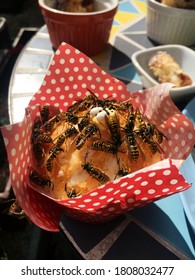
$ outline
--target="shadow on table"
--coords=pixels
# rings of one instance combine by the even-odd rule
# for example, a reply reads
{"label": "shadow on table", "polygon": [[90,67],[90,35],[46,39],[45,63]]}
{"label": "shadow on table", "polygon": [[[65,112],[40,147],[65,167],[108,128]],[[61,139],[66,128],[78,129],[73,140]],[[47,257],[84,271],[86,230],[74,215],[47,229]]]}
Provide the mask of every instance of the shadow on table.
{"label": "shadow on table", "polygon": [[[135,210],[126,215],[122,215],[109,222],[97,224],[84,223],[79,221],[74,220],[66,215],[62,215],[61,224],[61,229],[63,236],[71,241],[75,250],[79,252],[84,259],[96,259],[96,257],[90,257],[98,255],[98,250],[101,250],[102,259],[114,259],[119,260],[132,259],[136,260],[143,259],[153,260],[152,259],[162,260],[177,259],[194,258],[187,243],[182,235],[168,216],[157,206],[153,203],[150,204]],[[194,237],[192,234],[192,240]]]}
{"label": "shadow on table", "polygon": [[[176,250],[176,254],[181,258],[187,258],[194,259],[195,257],[192,252],[190,246],[189,242],[191,242],[191,246],[195,249],[195,236],[184,213],[184,218],[179,218],[182,225],[186,227],[186,231],[181,232],[179,228],[180,225],[174,223],[167,214],[154,203],[149,204],[134,210],[131,212],[134,217],[155,234],[157,235],[157,240],[159,237],[161,243],[164,241],[168,243],[167,246],[172,246],[171,250]],[[188,240],[185,239],[188,238]]]}
{"label": "shadow on table", "polygon": [[193,231],[191,226],[185,213],[185,218],[188,231],[192,242],[193,248],[195,251],[195,232]]}

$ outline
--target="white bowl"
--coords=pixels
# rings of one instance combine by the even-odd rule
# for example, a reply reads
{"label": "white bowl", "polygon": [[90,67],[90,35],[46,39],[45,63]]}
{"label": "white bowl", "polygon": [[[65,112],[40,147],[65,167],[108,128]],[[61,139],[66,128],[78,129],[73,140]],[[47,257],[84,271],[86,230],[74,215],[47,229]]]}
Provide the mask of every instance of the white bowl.
{"label": "white bowl", "polygon": [[195,44],[195,10],[184,9],[167,6],[160,3],[155,0],[147,0],[146,26],[147,34],[149,38],[160,44],[181,44],[186,46],[190,46]]}
{"label": "white bowl", "polygon": [[170,96],[171,96],[173,100],[178,100],[189,95],[195,95],[195,73],[194,69],[195,61],[195,52],[191,49],[187,47],[180,45],[166,45],[162,46],[154,47],[143,50],[138,51],[133,54],[131,58],[136,70],[140,77],[143,87],[148,88],[159,84],[159,83],[149,68],[148,63],[150,58],[159,51],[164,51],[171,55],[175,61],[179,64],[182,70],[191,77],[192,81],[192,85],[178,88],[172,88],[170,92]]}

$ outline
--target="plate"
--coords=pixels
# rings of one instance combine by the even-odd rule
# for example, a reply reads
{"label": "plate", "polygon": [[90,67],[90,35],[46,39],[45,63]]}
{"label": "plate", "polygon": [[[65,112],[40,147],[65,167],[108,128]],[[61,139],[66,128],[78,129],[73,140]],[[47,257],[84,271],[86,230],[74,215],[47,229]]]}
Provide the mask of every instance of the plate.
{"label": "plate", "polygon": [[[195,148],[193,151],[185,161],[183,165],[181,166],[180,171],[184,177],[188,182],[192,184],[192,187],[187,190],[180,193],[181,200],[187,217],[190,224],[194,232],[195,232],[195,156],[194,158],[195,152]],[[189,102],[189,103],[183,111],[183,112],[192,122],[195,126],[195,110],[194,112],[195,104],[195,98]]]}
{"label": "plate", "polygon": [[170,91],[170,95],[173,100],[177,101],[188,96],[195,96],[195,79],[194,72],[195,56],[195,52],[191,49],[181,45],[175,44],[173,45],[166,45],[155,47],[150,48],[138,51],[133,54],[131,58],[134,65],[144,87],[149,88],[159,84],[159,83],[148,66],[149,59],[159,51],[164,51],[171,55],[173,58],[179,65],[183,71],[191,77],[192,81],[192,85],[178,88],[172,88]]}

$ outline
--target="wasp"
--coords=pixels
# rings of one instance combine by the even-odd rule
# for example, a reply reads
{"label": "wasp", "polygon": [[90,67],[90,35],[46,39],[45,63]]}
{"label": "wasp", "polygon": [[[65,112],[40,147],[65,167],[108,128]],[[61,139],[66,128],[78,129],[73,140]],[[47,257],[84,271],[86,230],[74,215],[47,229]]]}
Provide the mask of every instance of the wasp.
{"label": "wasp", "polygon": [[69,190],[71,191],[67,191],[67,186],[65,183],[65,190],[67,194],[68,197],[71,198],[77,197],[76,190],[74,189]]}
{"label": "wasp", "polygon": [[98,105],[98,101],[99,99],[91,92],[90,92],[91,94],[86,96],[84,99],[79,100],[71,106],[69,107],[67,111],[76,114],[90,108],[92,106],[96,106],[97,103]]}
{"label": "wasp", "polygon": [[87,89],[90,93],[90,95],[88,95],[85,97],[85,101],[86,100],[88,104],[89,103],[88,107],[89,106],[88,108],[92,106],[94,107],[98,106],[97,107],[101,106],[102,102],[102,100],[97,97],[91,90],[87,88]]}
{"label": "wasp", "polygon": [[160,144],[162,143],[164,138],[167,139],[167,137],[157,128],[155,124],[148,124],[147,127],[148,133],[152,136],[154,136],[155,134],[158,143]]}
{"label": "wasp", "polygon": [[118,116],[115,110],[111,109],[112,110],[107,109],[103,109],[106,111],[105,120],[111,134],[112,139],[113,143],[117,146],[120,146],[122,142],[121,137],[120,127],[119,120]]}
{"label": "wasp", "polygon": [[73,126],[64,131],[64,133],[63,133],[57,137],[57,142],[56,140],[55,147],[57,147],[58,148],[62,146],[66,139],[67,138],[69,138],[76,134],[78,134],[78,133],[77,129]]}
{"label": "wasp", "polygon": [[157,140],[157,141],[160,145],[162,143],[164,138],[167,139],[167,137],[160,131],[155,127],[154,135],[155,133]]}
{"label": "wasp", "polygon": [[67,193],[68,197],[71,198],[77,197],[77,195],[75,189],[73,189],[68,192]]}
{"label": "wasp", "polygon": [[130,158],[134,161],[136,161],[138,159],[140,154],[139,151],[138,145],[135,137],[133,132],[126,131],[126,140],[130,156]]}
{"label": "wasp", "polygon": [[142,138],[144,142],[148,144],[149,147],[152,154],[154,154],[158,152],[162,154],[164,153],[163,149],[161,148],[157,141],[153,140],[154,139]]}
{"label": "wasp", "polygon": [[101,140],[95,140],[92,144],[92,148],[96,150],[105,152],[115,154],[117,153],[118,149],[116,145],[110,142],[105,141]]}
{"label": "wasp", "polygon": [[33,144],[33,149],[32,147],[34,155],[36,159],[39,163],[42,162],[45,156],[45,152],[43,146],[42,147],[41,143],[37,142],[38,143]]}
{"label": "wasp", "polygon": [[146,122],[143,117],[139,109],[140,108],[136,108],[136,116],[138,121],[138,125],[139,123],[138,129],[135,130],[136,134],[142,138],[148,138],[148,139],[152,137],[154,135],[154,131],[153,127]]}
{"label": "wasp", "polygon": [[118,102],[117,100],[106,100],[102,102],[102,107],[105,108],[109,109],[110,110],[114,109],[115,110],[122,111],[126,111],[131,105],[128,101],[127,99],[124,103],[122,100],[122,102]]}
{"label": "wasp", "polygon": [[62,112],[59,116],[60,120],[68,122],[73,124],[77,124],[78,122],[78,118],[74,113],[70,112]]}
{"label": "wasp", "polygon": [[100,184],[104,184],[111,180],[105,173],[98,168],[92,165],[88,162],[86,162],[86,163],[82,165],[82,168],[93,178],[97,180]]}
{"label": "wasp", "polygon": [[49,109],[49,105],[46,105],[42,106],[42,107],[40,111],[40,113],[42,121],[43,124],[47,122],[49,119],[49,113],[50,115]]}
{"label": "wasp", "polygon": [[46,143],[52,143],[53,139],[52,141],[51,134],[49,133],[43,133],[39,134],[36,138],[35,136],[34,141],[36,144],[37,142]]}
{"label": "wasp", "polygon": [[76,139],[76,147],[77,149],[81,149],[89,138],[90,138],[98,132],[98,130],[97,126],[93,125],[94,124],[90,124],[83,130],[84,131],[80,133]]}
{"label": "wasp", "polygon": [[152,154],[155,154],[158,150],[159,152],[158,146],[156,141],[152,140],[146,140],[145,138],[145,142],[148,144]]}
{"label": "wasp", "polygon": [[38,117],[34,122],[32,130],[32,134],[31,139],[33,144],[34,143],[37,137],[43,133],[42,129],[41,131],[42,122]]}
{"label": "wasp", "polygon": [[149,138],[148,135],[145,130],[141,129],[142,130],[139,130],[136,132],[139,137],[146,143],[147,143],[150,149],[152,154],[155,154],[157,151],[162,154],[164,152],[163,150],[158,143],[158,142],[153,139]]}
{"label": "wasp", "polygon": [[79,99],[81,100],[78,100],[72,105],[68,107],[67,112],[73,112],[71,113],[76,112],[77,112],[80,105],[83,101],[83,99]]}
{"label": "wasp", "polygon": [[[139,110],[137,108],[137,117],[139,124],[139,128],[135,131],[139,136],[147,141],[152,137],[155,135],[158,143],[161,144],[163,142],[163,138],[167,139],[167,137],[157,128],[155,124],[150,124],[144,121],[144,120]],[[153,145],[152,143],[151,145]]]}
{"label": "wasp", "polygon": [[64,143],[66,138],[64,134],[61,134],[61,135],[57,137],[57,140],[55,144],[55,148],[60,148],[63,144]]}
{"label": "wasp", "polygon": [[158,143],[159,142],[157,142],[154,140],[150,140],[147,142],[145,143],[148,143],[149,146],[152,154],[156,154],[154,153],[158,152],[162,154],[164,153],[163,149],[162,149]]}
{"label": "wasp", "polygon": [[92,106],[94,106],[95,101],[93,97],[91,96],[93,95],[88,95],[90,96],[86,96],[83,100],[82,102],[74,113],[76,113],[84,111],[87,109],[88,109]]}
{"label": "wasp", "polygon": [[90,121],[90,117],[89,113],[87,113],[78,124],[78,128],[80,132],[86,127],[89,125]]}
{"label": "wasp", "polygon": [[91,107],[99,107],[102,102],[101,99],[100,99],[92,92],[88,89],[87,89],[90,93],[90,95],[87,95],[84,99],[80,106],[79,111],[87,110],[86,109],[86,108],[89,109]]}
{"label": "wasp", "polygon": [[98,127],[97,126],[93,124],[89,124],[88,126],[84,128],[83,133],[87,139],[94,135],[97,131],[98,133]]}
{"label": "wasp", "polygon": [[104,100],[100,102],[100,106],[106,109],[112,110],[110,109],[115,109],[115,106],[117,102],[116,100],[111,100],[107,99],[105,100]]}
{"label": "wasp", "polygon": [[159,132],[157,128],[154,124],[150,124],[145,120],[144,119],[141,113],[137,107],[136,114],[139,125],[138,129],[135,130],[135,131],[140,137],[144,137],[149,139],[155,135],[153,134],[158,134],[159,140],[160,141],[162,140],[159,138],[162,138],[163,134]]}
{"label": "wasp", "polygon": [[52,131],[57,123],[59,123],[60,119],[59,115],[55,115],[54,117],[50,118],[47,122],[43,124],[43,128],[44,127],[46,131]]}
{"label": "wasp", "polygon": [[29,174],[30,181],[34,184],[44,187],[49,187],[49,188],[51,187],[53,191],[54,186],[53,182],[50,180],[49,176],[46,176],[44,177],[40,174],[34,169],[31,167]]}
{"label": "wasp", "polygon": [[65,151],[61,148],[56,146],[52,148],[51,148],[49,152],[50,155],[46,161],[45,165],[48,171],[51,173],[53,169],[53,162],[55,158],[56,160],[57,155],[62,152]]}
{"label": "wasp", "polygon": [[[133,125],[134,119],[133,115],[132,113],[131,121],[128,121],[125,126],[124,131],[125,129],[125,136],[129,152],[131,160],[136,161],[139,157],[141,151],[142,158],[145,159],[144,153],[142,152],[141,148],[138,144],[136,138],[135,133],[133,129],[134,127],[134,123]],[[130,117],[129,118],[130,120]]]}
{"label": "wasp", "polygon": [[117,177],[118,176],[124,176],[128,175],[131,171],[130,168],[128,171],[126,168],[122,167],[120,167],[120,158],[117,157],[117,163],[119,168],[117,173],[114,179],[114,181]]}
{"label": "wasp", "polygon": [[15,217],[22,218],[26,216],[25,212],[24,211],[19,204],[17,200],[15,200],[10,207],[8,211],[8,214]]}
{"label": "wasp", "polygon": [[115,176],[114,181],[117,177],[118,176],[122,177],[127,175],[131,172],[128,172],[128,170],[122,167],[118,170],[118,171],[116,175]]}
{"label": "wasp", "polygon": [[130,110],[129,108],[128,120],[127,118],[126,128],[128,131],[133,132],[135,125],[136,117],[133,106],[131,106]]}
{"label": "wasp", "polygon": [[136,117],[138,121],[140,129],[141,128],[146,128],[146,123],[141,113],[139,108],[137,106],[136,111]]}
{"label": "wasp", "polygon": [[76,134],[78,134],[78,130],[73,126],[69,128],[64,132],[65,138],[69,138]]}
{"label": "wasp", "polygon": [[117,102],[117,104],[115,104],[115,109],[119,110],[120,111],[125,111],[129,109],[132,105],[129,101],[130,100],[125,100],[127,101]]}
{"label": "wasp", "polygon": [[[157,152],[162,153],[160,154],[164,153],[163,149],[161,148],[159,144],[162,143],[164,137],[166,138],[162,132],[160,132],[154,124],[149,124],[145,122],[139,110],[137,110],[137,115],[138,121],[140,124],[139,128],[136,130],[135,131],[136,134],[146,143],[147,143],[150,149],[152,154],[154,154]],[[157,141],[156,141],[152,138],[155,134],[157,138]]]}
{"label": "wasp", "polygon": [[74,198],[80,196],[82,193],[82,191],[78,193],[77,193],[75,189],[71,188],[68,192],[67,187],[67,186],[65,183],[65,190],[66,192],[68,197],[70,198]]}
{"label": "wasp", "polygon": [[86,142],[87,139],[86,138],[84,134],[81,133],[77,136],[76,141],[76,147],[78,150],[82,148]]}
{"label": "wasp", "polygon": [[129,172],[124,168],[120,168],[117,173],[118,176],[125,176],[129,174]]}

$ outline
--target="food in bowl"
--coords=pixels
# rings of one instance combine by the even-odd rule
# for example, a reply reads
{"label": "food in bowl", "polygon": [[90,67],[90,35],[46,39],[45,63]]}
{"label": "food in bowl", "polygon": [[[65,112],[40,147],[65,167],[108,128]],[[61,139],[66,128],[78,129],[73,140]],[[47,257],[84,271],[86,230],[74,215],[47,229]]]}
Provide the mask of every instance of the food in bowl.
{"label": "food in bowl", "polygon": [[109,182],[157,162],[163,159],[163,150],[161,147],[162,142],[166,141],[166,137],[157,127],[154,123],[150,121],[141,113],[141,109],[132,105],[130,99],[122,102],[118,102],[114,99],[108,99],[102,100],[91,93],[83,99],[77,101],[64,112],[51,115],[52,107],[45,105],[40,108],[40,116],[35,120],[32,132],[32,165],[29,169],[29,182],[32,187],[41,192],[56,199],[67,199],[83,195]]}
{"label": "food in bowl", "polygon": [[165,51],[159,51],[153,55],[150,59],[148,63],[149,68],[160,83],[164,83],[168,82],[173,83],[176,87],[180,87],[187,86],[192,84],[192,80],[181,68],[178,63],[174,60],[172,56]]}
{"label": "food in bowl", "polygon": [[62,10],[60,11],[75,12],[82,12],[80,13],[93,12],[94,10],[94,0],[56,0],[57,2],[57,9]]}
{"label": "food in bowl", "polygon": [[195,9],[195,1],[193,0],[161,0],[161,3],[165,5],[177,8],[190,9]]}

